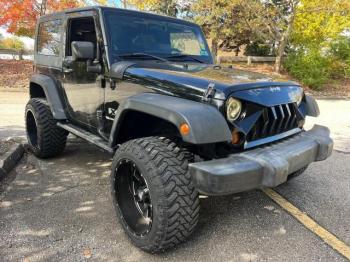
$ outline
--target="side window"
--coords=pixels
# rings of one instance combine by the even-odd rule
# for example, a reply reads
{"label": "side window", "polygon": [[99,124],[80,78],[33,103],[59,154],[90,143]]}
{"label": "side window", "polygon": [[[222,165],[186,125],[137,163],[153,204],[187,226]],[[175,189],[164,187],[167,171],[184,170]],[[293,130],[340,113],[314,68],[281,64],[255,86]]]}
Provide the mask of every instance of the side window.
{"label": "side window", "polygon": [[61,36],[60,25],[61,27],[61,20],[51,20],[53,21],[49,21],[40,23],[39,28],[38,37],[37,50],[38,54],[46,55],[51,56],[57,56],[59,55]]}
{"label": "side window", "polygon": [[95,25],[93,17],[84,17],[82,18],[74,18],[69,20],[68,23],[67,43],[66,44],[66,56],[70,56],[72,55],[71,48],[71,43],[74,41],[81,41],[92,42],[94,45],[96,51],[97,44],[97,40],[95,28]]}

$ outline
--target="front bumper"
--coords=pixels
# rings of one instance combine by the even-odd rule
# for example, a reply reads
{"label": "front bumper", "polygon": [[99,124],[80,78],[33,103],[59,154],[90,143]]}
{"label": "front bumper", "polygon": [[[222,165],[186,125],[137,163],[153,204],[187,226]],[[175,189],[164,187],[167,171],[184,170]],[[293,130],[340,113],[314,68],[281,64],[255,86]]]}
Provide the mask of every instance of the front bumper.
{"label": "front bumper", "polygon": [[330,138],[330,130],[326,127],[315,125],[311,130],[302,132],[292,137],[273,144],[236,154],[231,155],[226,158],[194,163],[190,164],[189,169],[196,188],[201,193],[205,195],[223,195],[241,192],[253,189],[268,187],[275,187],[287,181],[287,176],[315,161],[319,161],[324,160],[331,155],[333,147],[333,140]]}

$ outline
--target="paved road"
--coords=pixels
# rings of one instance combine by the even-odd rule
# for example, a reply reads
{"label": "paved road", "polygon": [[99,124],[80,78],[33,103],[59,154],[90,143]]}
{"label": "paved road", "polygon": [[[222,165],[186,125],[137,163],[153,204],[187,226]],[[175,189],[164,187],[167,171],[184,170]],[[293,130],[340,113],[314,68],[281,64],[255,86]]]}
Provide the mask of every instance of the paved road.
{"label": "paved road", "polygon": [[[149,255],[133,247],[116,221],[109,191],[109,176],[110,156],[76,138],[70,140],[64,155],[55,159],[39,160],[28,154],[6,181],[7,185],[0,197],[0,261],[20,261],[27,257],[31,261],[83,261],[91,255],[91,261],[162,261],[166,259],[171,261],[348,261],[307,229],[260,191],[255,191],[224,197],[201,198],[201,216],[197,231],[186,243],[176,249],[162,255]],[[332,127],[337,149],[328,161],[313,164],[305,174],[276,189],[283,196],[343,241],[350,246],[350,153],[350,135],[349,131],[350,119],[350,101],[330,101],[320,100],[320,106],[323,113],[319,121]],[[28,98],[19,94],[8,95],[0,92],[0,137],[10,137],[15,129],[15,135],[23,135],[23,102]]]}

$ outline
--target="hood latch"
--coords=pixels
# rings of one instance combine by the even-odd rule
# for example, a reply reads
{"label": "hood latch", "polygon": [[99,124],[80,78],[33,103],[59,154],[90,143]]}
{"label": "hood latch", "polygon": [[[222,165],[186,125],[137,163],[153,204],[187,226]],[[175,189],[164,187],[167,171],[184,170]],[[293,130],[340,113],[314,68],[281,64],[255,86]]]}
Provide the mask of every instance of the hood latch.
{"label": "hood latch", "polygon": [[207,101],[214,97],[216,91],[215,86],[215,84],[213,83],[209,83],[209,84],[203,96],[203,100]]}

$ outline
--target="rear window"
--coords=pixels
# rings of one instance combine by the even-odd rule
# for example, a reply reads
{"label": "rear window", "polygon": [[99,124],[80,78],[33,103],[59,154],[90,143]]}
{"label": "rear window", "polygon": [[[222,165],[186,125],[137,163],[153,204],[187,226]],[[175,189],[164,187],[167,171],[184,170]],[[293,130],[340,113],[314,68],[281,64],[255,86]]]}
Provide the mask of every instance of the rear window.
{"label": "rear window", "polygon": [[61,23],[62,23],[60,19],[56,20],[54,20],[40,23],[39,28],[38,34],[37,53],[39,54],[51,56],[58,56],[60,51],[61,30],[60,29]]}

